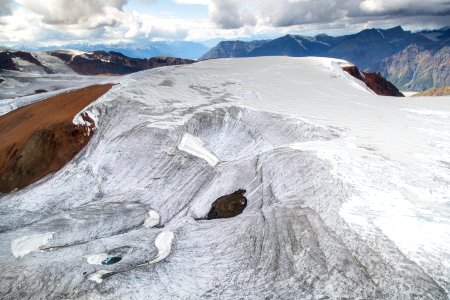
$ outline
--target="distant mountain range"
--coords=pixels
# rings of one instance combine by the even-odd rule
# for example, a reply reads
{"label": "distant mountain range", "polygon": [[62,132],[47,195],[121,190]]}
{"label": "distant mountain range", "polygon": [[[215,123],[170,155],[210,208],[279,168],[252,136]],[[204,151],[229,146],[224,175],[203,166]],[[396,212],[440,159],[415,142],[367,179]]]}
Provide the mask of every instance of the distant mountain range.
{"label": "distant mountain range", "polygon": [[[28,95],[84,86],[102,82],[107,76],[128,74],[144,70],[158,67],[193,63],[196,61],[164,56],[153,57],[148,59],[131,58],[117,52],[109,52],[101,51],[85,52],[74,50],[63,50],[31,52],[0,48],[0,100],[14,98]],[[0,107],[0,115],[3,110],[7,106]],[[17,104],[11,102],[12,108]]]}
{"label": "distant mountain range", "polygon": [[121,53],[129,57],[138,58],[147,58],[160,56],[179,57],[185,59],[197,59],[210,49],[203,44],[187,41],[162,41],[158,42],[146,41],[136,41],[134,42],[122,42],[114,44],[91,44],[85,43],[71,44],[67,44],[60,46],[32,47],[28,46],[18,46],[17,48],[26,51],[53,51],[63,49],[72,49],[86,52],[101,51],[109,52],[112,51]]}
{"label": "distant mountain range", "polygon": [[[164,56],[203,60],[217,58],[266,56],[321,56],[339,58],[347,60],[358,66],[360,70],[373,73],[379,73],[401,90],[408,91],[422,91],[432,88],[438,88],[450,85],[450,27],[434,30],[427,30],[416,32],[406,31],[398,26],[390,29],[367,29],[355,34],[334,37],[324,34],[313,36],[287,35],[271,40],[243,41],[222,41],[211,49],[199,43],[183,41],[163,42],[137,41],[112,44],[66,44],[62,48],[92,53],[95,57],[95,63],[89,62],[86,55],[77,56],[75,61],[70,60],[63,63],[70,67],[89,74],[104,73],[123,74],[138,71],[147,67],[144,61],[133,61],[130,57],[145,59],[152,57]],[[0,68],[14,70],[14,63],[11,53],[27,53],[32,51],[33,55],[24,54],[27,58],[31,65],[15,66],[15,69],[34,68],[38,67],[38,72],[51,73],[46,71],[46,65],[54,63],[55,57],[63,58],[62,54],[58,56],[53,55],[60,52],[61,47],[17,47],[23,51],[0,49]],[[37,59],[41,66],[32,59],[43,53],[50,54],[53,58],[46,62],[48,56],[41,55],[44,60]],[[104,61],[111,59],[114,63],[104,64]],[[60,72],[63,68],[55,72]]]}
{"label": "distant mountain range", "polygon": [[[190,64],[197,61],[163,56],[154,57],[149,59],[131,58],[117,52],[111,51],[110,52],[102,51],[85,52],[74,50],[66,50],[31,52],[7,50],[8,49],[0,49],[0,84],[6,80],[8,86],[17,87],[14,83],[18,80],[25,82],[24,76],[28,76],[41,78],[55,75],[124,75],[152,68],[171,65]],[[403,96],[393,84],[387,81],[379,74],[374,73],[362,72],[355,66],[348,65],[342,68],[351,75],[365,83],[367,87],[379,95],[394,96]],[[35,94],[55,89],[50,84],[50,88],[41,88],[34,90]],[[242,50],[248,49],[247,44]],[[59,77],[57,76],[52,79],[53,81]],[[30,92],[28,88],[25,92]]]}
{"label": "distant mountain range", "polygon": [[185,64],[193,63],[195,60],[189,60],[164,56],[154,57],[149,59],[131,58],[117,52],[95,51],[91,53],[71,50],[63,50],[44,52],[39,52],[11,51],[0,51],[0,71],[18,71],[26,73],[41,74],[64,74],[75,73],[83,75],[103,75],[107,74],[122,75],[162,66]]}
{"label": "distant mountain range", "polygon": [[399,52],[382,60],[377,69],[393,83],[404,90],[423,91],[432,88],[438,88],[450,85],[450,47],[447,40],[447,45],[440,48],[429,48],[415,44],[410,45]]}
{"label": "distant mountain range", "polygon": [[355,34],[335,37],[323,34],[312,37],[289,34],[272,40],[264,40],[247,42],[239,41],[224,41],[215,46],[200,58],[201,60],[217,58],[237,57],[272,56],[324,56],[345,59],[359,66],[362,70],[380,73],[402,90],[415,90],[420,91],[430,88],[450,85],[450,27],[437,30],[415,32],[407,31],[398,26],[390,29],[367,29]]}

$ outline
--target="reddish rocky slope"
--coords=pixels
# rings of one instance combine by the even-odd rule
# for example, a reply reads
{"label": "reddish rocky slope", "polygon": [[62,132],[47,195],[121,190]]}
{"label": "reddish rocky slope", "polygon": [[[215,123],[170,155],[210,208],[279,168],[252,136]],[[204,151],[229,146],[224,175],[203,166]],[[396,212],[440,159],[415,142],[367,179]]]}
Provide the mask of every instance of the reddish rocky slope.
{"label": "reddish rocky slope", "polygon": [[90,140],[91,132],[95,125],[93,120],[87,115],[82,115],[88,125],[73,125],[73,119],[83,108],[107,92],[112,87],[111,83],[104,85],[95,85],[78,90],[58,95],[45,100],[22,107],[0,117],[0,193],[8,192],[25,187],[49,174],[58,170],[74,157]]}
{"label": "reddish rocky slope", "polygon": [[379,73],[362,72],[355,66],[347,66],[342,69],[347,72],[354,77],[362,81],[372,90],[379,95],[385,96],[389,96],[404,97],[404,96],[392,83],[387,80]]}

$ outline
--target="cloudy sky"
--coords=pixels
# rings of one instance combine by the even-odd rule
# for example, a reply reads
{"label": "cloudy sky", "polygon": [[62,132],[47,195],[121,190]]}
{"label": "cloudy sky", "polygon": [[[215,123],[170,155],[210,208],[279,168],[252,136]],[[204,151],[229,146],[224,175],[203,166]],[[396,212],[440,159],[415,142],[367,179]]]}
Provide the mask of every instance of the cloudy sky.
{"label": "cloudy sky", "polygon": [[112,42],[138,39],[161,40],[182,40],[203,41],[218,38],[257,38],[278,36],[287,33],[311,35],[323,32],[333,35],[356,32],[364,28],[379,27],[384,28],[400,25],[411,30],[449,26],[450,0],[255,0],[0,0],[0,44],[8,45],[21,44],[58,44],[74,42]]}

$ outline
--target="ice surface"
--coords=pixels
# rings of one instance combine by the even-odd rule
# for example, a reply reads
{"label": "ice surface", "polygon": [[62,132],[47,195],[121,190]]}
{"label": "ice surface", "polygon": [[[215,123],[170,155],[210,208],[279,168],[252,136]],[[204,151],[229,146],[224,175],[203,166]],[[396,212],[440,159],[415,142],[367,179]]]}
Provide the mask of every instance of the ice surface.
{"label": "ice surface", "polygon": [[111,271],[105,270],[100,270],[94,273],[89,275],[88,279],[97,283],[101,283],[103,282],[103,278],[101,278],[105,275],[112,273]]}
{"label": "ice surface", "polygon": [[446,118],[450,118],[450,112],[446,111],[441,111],[427,110],[407,109],[403,109],[406,111],[411,113],[420,115],[433,116]]}
{"label": "ice surface", "polygon": [[[0,288],[2,298],[83,299],[142,299],[151,295],[152,299],[265,299],[340,299],[447,299],[450,286],[450,97],[397,98],[374,95],[336,67],[348,62],[326,58],[267,57],[211,60],[189,65],[154,69],[113,79],[120,83],[85,110],[94,116],[97,129],[87,147],[60,171],[23,190],[0,196]],[[203,220],[215,199],[243,188],[249,203],[243,213],[233,218],[217,220]],[[55,233],[40,249],[18,259],[11,252],[11,241],[48,232]],[[118,263],[101,267],[87,263],[85,256],[101,253],[123,257]],[[6,100],[11,109],[43,96],[31,96]],[[189,147],[197,154],[190,154],[178,148],[186,133],[195,138]],[[205,155],[205,149],[223,162],[213,167],[195,155]],[[142,226],[147,222],[157,223],[150,211],[158,212],[160,229]],[[103,281],[95,285],[89,278]]]}

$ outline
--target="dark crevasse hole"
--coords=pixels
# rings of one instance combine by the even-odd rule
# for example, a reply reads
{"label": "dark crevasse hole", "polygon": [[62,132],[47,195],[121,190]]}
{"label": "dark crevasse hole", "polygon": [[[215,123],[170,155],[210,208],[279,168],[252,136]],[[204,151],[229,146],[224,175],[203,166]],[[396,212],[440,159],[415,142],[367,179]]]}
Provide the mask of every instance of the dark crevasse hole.
{"label": "dark crevasse hole", "polygon": [[109,265],[114,264],[120,261],[121,261],[122,257],[114,256],[107,258],[100,263],[103,265]]}
{"label": "dark crevasse hole", "polygon": [[36,90],[35,91],[36,95],[37,94],[49,92],[47,90],[43,89],[38,89]]}
{"label": "dark crevasse hole", "polygon": [[213,219],[228,218],[236,216],[242,213],[245,208],[247,204],[247,200],[244,195],[246,191],[241,188],[233,193],[223,196],[219,197],[212,205],[211,209],[208,214],[207,219],[209,220]]}

